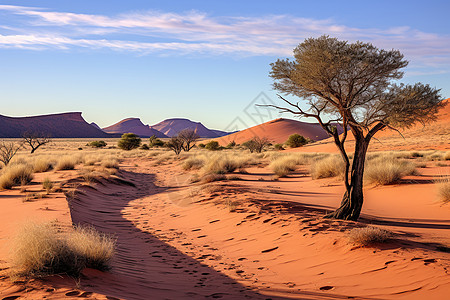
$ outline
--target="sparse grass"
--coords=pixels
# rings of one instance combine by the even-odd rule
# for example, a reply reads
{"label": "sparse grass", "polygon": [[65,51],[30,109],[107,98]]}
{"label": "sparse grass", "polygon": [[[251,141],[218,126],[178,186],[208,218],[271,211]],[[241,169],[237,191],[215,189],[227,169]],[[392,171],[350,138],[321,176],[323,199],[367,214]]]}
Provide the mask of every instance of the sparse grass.
{"label": "sparse grass", "polygon": [[239,205],[239,202],[237,201],[233,201],[229,199],[227,199],[226,202],[227,207],[229,212],[235,212]]}
{"label": "sparse grass", "polygon": [[34,173],[38,173],[50,171],[53,167],[53,164],[49,157],[40,157],[33,162],[33,171]]}
{"label": "sparse grass", "polygon": [[227,177],[225,175],[221,174],[208,174],[204,176],[203,177],[201,181],[203,182],[201,183],[208,183],[216,181],[222,181],[227,179]]}
{"label": "sparse grass", "polygon": [[76,226],[73,231],[67,235],[67,241],[69,248],[79,256],[83,257],[85,262],[85,267],[101,270],[107,270],[111,267],[109,264],[114,254],[115,250],[116,240],[105,234],[99,232],[92,227],[88,226]]}
{"label": "sparse grass", "polygon": [[190,157],[186,159],[183,164],[183,168],[184,170],[199,169],[203,167],[205,163],[205,160],[201,158],[197,157]]}
{"label": "sparse grass", "polygon": [[299,163],[299,161],[298,157],[288,156],[283,156],[273,161],[269,164],[269,168],[279,177],[283,177],[287,176],[290,172],[294,171]]}
{"label": "sparse grass", "polygon": [[76,157],[70,156],[62,156],[58,161],[55,167],[56,170],[73,170],[78,162],[78,160]]}
{"label": "sparse grass", "polygon": [[369,226],[367,227],[359,228],[355,228],[350,231],[349,236],[349,241],[354,244],[362,246],[367,246],[376,243],[385,243],[391,239],[393,235],[392,233],[386,230],[375,227]]}
{"label": "sparse grass", "polygon": [[436,185],[438,190],[438,195],[439,201],[443,202],[445,204],[450,203],[450,177],[445,177],[445,178],[437,180],[435,182]]}
{"label": "sparse grass", "polygon": [[386,156],[381,156],[367,161],[365,171],[364,178],[365,182],[370,184],[385,185],[391,184],[397,182],[405,176],[415,174],[416,166],[413,162],[392,157]]}
{"label": "sparse grass", "polygon": [[344,174],[345,170],[344,164],[341,158],[336,155],[333,155],[328,157],[320,159],[312,163],[311,168],[311,175],[313,179],[316,179],[332,177],[341,176]]}
{"label": "sparse grass", "polygon": [[117,158],[112,157],[108,157],[104,159],[103,159],[101,163],[101,166],[107,168],[118,168],[119,166],[119,162]]}
{"label": "sparse grass", "polygon": [[96,231],[92,228],[78,227],[71,232],[64,234],[58,231],[57,227],[49,223],[39,223],[29,222],[21,227],[13,243],[14,252],[13,257],[13,262],[16,274],[24,276],[33,277],[43,276],[53,274],[67,274],[78,277],[84,267],[89,267],[104,270],[108,268],[108,264],[114,253],[115,241],[109,237]]}
{"label": "sparse grass", "polygon": [[43,184],[43,189],[47,191],[45,192],[49,195],[52,190],[54,185],[52,181],[47,177],[48,178],[45,178],[42,184]]}
{"label": "sparse grass", "polygon": [[46,194],[42,193],[34,192],[30,192],[29,194],[28,192],[22,202],[29,202],[33,200],[39,199],[46,198]]}
{"label": "sparse grass", "polygon": [[0,178],[0,189],[10,189],[16,185],[25,185],[31,182],[33,178],[33,171],[32,166],[24,164],[15,164],[7,166],[3,169]]}

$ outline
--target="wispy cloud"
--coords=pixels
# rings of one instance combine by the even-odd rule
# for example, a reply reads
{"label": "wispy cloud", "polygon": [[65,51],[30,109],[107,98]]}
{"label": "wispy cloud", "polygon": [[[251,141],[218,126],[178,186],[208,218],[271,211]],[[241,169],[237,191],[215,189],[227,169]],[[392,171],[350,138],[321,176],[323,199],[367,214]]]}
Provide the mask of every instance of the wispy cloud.
{"label": "wispy cloud", "polygon": [[370,41],[379,47],[400,49],[416,67],[430,67],[439,69],[450,67],[450,36],[424,32],[405,26],[386,29],[349,27],[327,19],[322,20],[295,17],[287,15],[272,15],[257,17],[213,17],[198,11],[192,11],[182,14],[153,11],[137,13],[126,13],[114,16],[51,11],[47,9],[8,5],[0,5],[0,12],[9,23],[0,20],[0,47],[44,50],[45,49],[70,49],[78,47],[133,52],[144,55],[151,53],[182,55],[196,54],[254,56],[290,56],[294,47],[305,38],[326,34],[353,41],[357,40]]}

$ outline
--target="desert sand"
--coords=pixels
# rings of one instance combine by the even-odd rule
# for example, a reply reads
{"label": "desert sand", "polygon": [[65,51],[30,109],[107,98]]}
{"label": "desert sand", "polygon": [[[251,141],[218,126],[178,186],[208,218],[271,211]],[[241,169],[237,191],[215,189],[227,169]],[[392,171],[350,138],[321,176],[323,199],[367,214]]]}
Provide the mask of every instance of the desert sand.
{"label": "desert sand", "polygon": [[[159,150],[134,150],[124,154],[110,149],[121,160],[116,174],[87,183],[80,175],[83,164],[78,164],[74,170],[38,173],[29,185],[0,191],[0,299],[198,299],[211,298],[234,299],[447,299],[450,288],[450,252],[450,205],[438,201],[435,180],[450,175],[450,161],[425,161],[417,174],[408,176],[394,184],[383,186],[365,186],[365,201],[359,222],[323,219],[324,215],[339,206],[344,189],[340,178],[311,179],[308,165],[301,165],[287,177],[276,179],[262,156],[254,156],[261,161],[245,168],[245,172],[227,174],[228,180],[206,183],[190,180],[198,171],[182,169],[183,162],[187,155],[177,159],[171,152]],[[11,277],[11,242],[18,226],[29,219],[58,222],[63,228],[70,228],[71,224],[88,224],[117,238],[117,248],[109,272],[85,269],[80,279],[59,275],[33,279]],[[395,235],[388,243],[360,246],[349,242],[349,231],[369,225],[388,230]],[[49,176],[62,190],[49,193],[48,197],[24,202],[25,191],[42,191],[42,180]],[[387,135],[383,145],[371,148],[371,152],[389,149],[416,149],[417,145],[400,137]],[[448,135],[448,110],[429,130],[443,129],[431,138],[435,149],[448,149],[448,139],[441,144],[435,142]],[[325,140],[321,143],[285,151],[336,152]],[[86,141],[55,142],[53,148],[74,151]],[[423,149],[430,149],[433,145],[428,145],[423,134]],[[421,129],[412,127],[410,135]]]}

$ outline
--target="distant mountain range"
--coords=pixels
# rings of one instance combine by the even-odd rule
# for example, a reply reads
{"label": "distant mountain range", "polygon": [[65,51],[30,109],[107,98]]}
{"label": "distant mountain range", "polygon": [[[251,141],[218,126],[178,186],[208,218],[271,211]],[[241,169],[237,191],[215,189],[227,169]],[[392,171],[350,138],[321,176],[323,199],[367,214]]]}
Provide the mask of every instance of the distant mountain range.
{"label": "distant mountain range", "polygon": [[86,122],[83,118],[81,112],[71,112],[67,113],[64,113],[26,117],[9,117],[0,115],[0,138],[20,138],[26,132],[33,132],[40,133],[55,138],[102,138],[115,137],[112,135],[108,134]]}
{"label": "distant mountain range", "polygon": [[101,129],[105,132],[118,134],[129,133],[134,133],[142,137],[149,137],[153,135],[159,138],[172,137],[178,134],[181,130],[188,129],[192,129],[202,138],[215,138],[230,134],[226,132],[218,130],[212,130],[205,127],[202,123],[180,118],[167,119],[159,123],[152,126],[143,124],[139,118],[127,118],[115,124]]}

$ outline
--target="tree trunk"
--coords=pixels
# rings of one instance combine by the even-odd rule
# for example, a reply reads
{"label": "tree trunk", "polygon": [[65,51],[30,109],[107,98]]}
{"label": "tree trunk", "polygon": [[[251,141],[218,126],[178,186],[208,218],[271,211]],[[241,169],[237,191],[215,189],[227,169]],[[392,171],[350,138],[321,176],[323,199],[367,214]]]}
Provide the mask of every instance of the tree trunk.
{"label": "tree trunk", "polygon": [[359,137],[355,139],[355,151],[351,171],[350,182],[343,197],[340,208],[326,216],[328,218],[332,218],[350,220],[356,221],[359,217],[363,203],[363,181],[364,169],[366,154],[369,142],[362,138]]}

